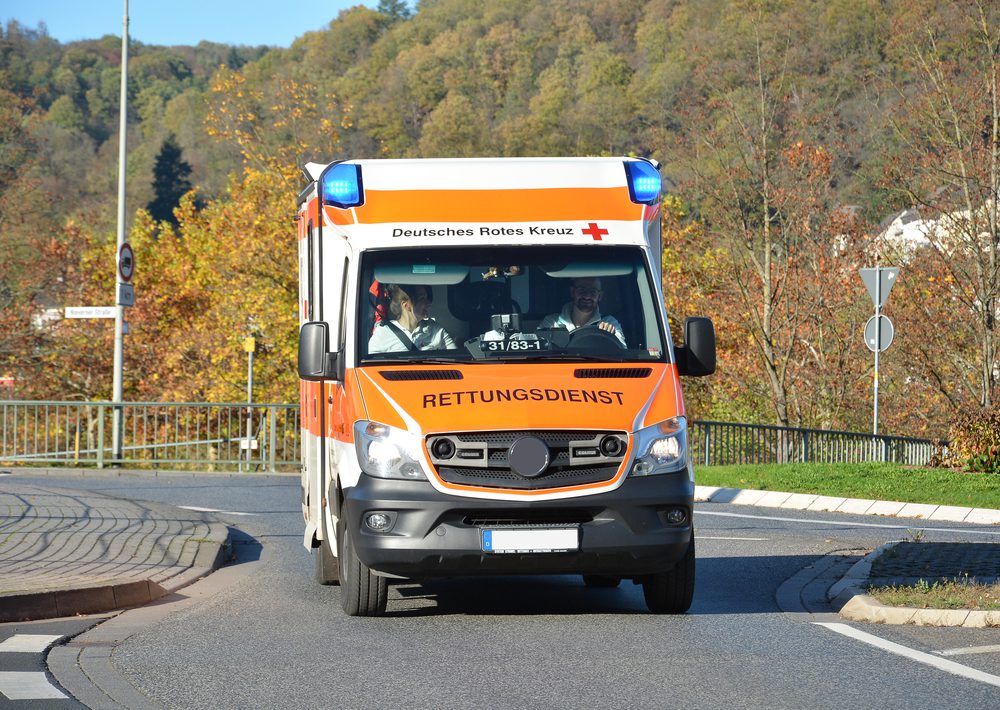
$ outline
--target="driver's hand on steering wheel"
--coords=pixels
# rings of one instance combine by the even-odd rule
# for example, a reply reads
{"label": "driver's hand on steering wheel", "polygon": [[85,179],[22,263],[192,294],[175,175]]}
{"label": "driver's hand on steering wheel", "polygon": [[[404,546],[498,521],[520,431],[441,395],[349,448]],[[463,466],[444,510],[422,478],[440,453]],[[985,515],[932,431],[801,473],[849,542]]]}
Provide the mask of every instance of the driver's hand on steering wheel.
{"label": "driver's hand on steering wheel", "polygon": [[611,324],[607,322],[601,321],[598,325],[599,329],[606,331],[612,334],[616,333],[615,327]]}

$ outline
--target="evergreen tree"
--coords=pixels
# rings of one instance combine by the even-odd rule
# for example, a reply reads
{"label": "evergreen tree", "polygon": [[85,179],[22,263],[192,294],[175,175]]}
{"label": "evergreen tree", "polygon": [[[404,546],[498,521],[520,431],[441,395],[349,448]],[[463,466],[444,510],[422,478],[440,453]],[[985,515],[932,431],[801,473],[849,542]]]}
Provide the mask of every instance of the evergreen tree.
{"label": "evergreen tree", "polygon": [[170,133],[164,141],[156,158],[153,173],[153,188],[155,197],[146,207],[156,221],[166,221],[176,224],[174,210],[178,205],[182,196],[190,190],[192,186],[188,177],[192,170],[191,166],[182,159],[182,151],[174,135]]}

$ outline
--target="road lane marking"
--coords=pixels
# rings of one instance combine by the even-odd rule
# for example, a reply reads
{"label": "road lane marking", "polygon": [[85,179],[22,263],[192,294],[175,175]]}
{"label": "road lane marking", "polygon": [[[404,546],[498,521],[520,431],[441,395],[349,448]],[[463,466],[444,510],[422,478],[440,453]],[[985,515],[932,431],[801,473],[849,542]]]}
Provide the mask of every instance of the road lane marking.
{"label": "road lane marking", "polygon": [[225,515],[246,516],[254,516],[255,514],[251,513],[219,510],[205,507],[191,506],[186,506],[182,505],[176,507],[197,512],[205,512],[216,513]]}
{"label": "road lane marking", "polygon": [[713,511],[696,510],[696,515],[731,517],[775,521],[804,523],[812,525],[829,525],[849,527],[862,527],[886,529],[913,530],[919,530],[931,532],[944,532],[977,535],[1000,536],[1000,530],[983,530],[968,528],[960,528],[922,527],[911,525],[899,525],[838,521],[791,518],[786,517],[755,515]]}
{"label": "road lane marking", "polygon": [[1000,676],[989,674],[934,655],[915,650],[910,648],[864,632],[842,623],[812,622],[816,625],[821,626],[840,634],[887,651],[936,668],[951,674],[995,686],[1000,687]]}
{"label": "road lane marking", "polygon": [[994,653],[1000,652],[1000,645],[992,645],[988,646],[966,647],[937,651],[934,653],[944,656],[951,656],[973,654]]}
{"label": "road lane marking", "polygon": [[41,653],[52,643],[61,638],[61,635],[19,634],[15,634],[0,643],[0,652],[33,653]]}
{"label": "road lane marking", "polygon": [[44,672],[24,672],[0,671],[0,694],[11,700],[69,699],[65,695],[48,681]]}
{"label": "road lane marking", "polygon": [[712,536],[696,535],[697,539],[702,540],[713,540],[736,541],[768,541],[768,538],[748,537],[722,537]]}

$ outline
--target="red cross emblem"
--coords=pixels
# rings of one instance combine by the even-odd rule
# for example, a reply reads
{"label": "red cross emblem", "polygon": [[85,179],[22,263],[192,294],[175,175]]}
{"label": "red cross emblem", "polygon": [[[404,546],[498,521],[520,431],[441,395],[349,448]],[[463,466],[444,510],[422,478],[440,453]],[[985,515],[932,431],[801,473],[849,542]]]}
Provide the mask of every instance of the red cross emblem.
{"label": "red cross emblem", "polygon": [[589,223],[587,228],[581,231],[584,233],[592,236],[594,240],[601,240],[602,236],[608,234],[608,230],[601,228],[595,223]]}

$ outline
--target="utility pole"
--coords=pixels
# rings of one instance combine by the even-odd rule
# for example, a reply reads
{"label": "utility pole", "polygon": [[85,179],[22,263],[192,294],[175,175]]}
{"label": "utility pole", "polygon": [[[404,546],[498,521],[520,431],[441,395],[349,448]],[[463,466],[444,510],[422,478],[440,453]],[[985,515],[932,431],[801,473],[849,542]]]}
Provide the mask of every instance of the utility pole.
{"label": "utility pole", "polygon": [[118,262],[125,242],[126,174],[127,86],[128,36],[128,0],[124,0],[121,65],[118,191],[117,238],[116,261],[114,361],[113,386],[113,431],[112,438],[114,459],[120,463],[122,457],[122,420],[124,307],[121,302],[121,295],[123,282]]}

